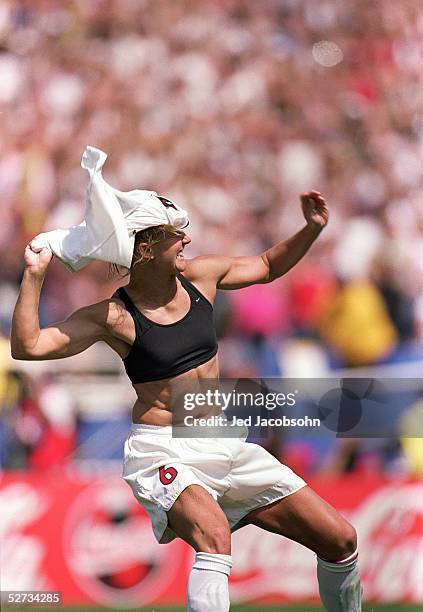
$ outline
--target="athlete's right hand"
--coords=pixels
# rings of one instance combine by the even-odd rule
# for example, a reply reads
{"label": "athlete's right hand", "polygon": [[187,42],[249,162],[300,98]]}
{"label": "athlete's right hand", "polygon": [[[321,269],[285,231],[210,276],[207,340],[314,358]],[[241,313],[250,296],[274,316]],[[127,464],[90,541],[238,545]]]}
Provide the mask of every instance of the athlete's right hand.
{"label": "athlete's right hand", "polygon": [[41,248],[37,247],[31,247],[31,242],[25,247],[24,258],[26,269],[32,274],[42,276],[44,275],[51,260],[53,256],[52,252],[49,248],[45,247]]}

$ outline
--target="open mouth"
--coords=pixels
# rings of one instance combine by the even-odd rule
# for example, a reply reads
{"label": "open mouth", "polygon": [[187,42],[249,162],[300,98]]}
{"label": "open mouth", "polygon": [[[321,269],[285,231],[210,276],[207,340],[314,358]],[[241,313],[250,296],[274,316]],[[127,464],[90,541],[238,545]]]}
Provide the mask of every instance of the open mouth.
{"label": "open mouth", "polygon": [[184,256],[183,251],[179,251],[181,252],[178,252],[177,257],[177,259],[184,259]]}

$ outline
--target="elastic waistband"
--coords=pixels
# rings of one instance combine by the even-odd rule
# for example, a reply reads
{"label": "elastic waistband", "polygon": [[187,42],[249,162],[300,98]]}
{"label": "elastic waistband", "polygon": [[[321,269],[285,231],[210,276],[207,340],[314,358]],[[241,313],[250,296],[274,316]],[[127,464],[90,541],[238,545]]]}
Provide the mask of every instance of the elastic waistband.
{"label": "elastic waistband", "polygon": [[224,442],[232,439],[236,439],[245,441],[248,435],[248,430],[245,426],[233,427],[231,430],[232,435],[228,435],[228,428],[223,426],[219,436],[219,427],[216,427],[208,433],[213,435],[205,435],[205,431],[203,427],[195,427],[173,426],[172,425],[164,426],[141,424],[132,423],[131,430],[131,434],[136,435],[162,435],[167,437],[180,438],[203,439],[211,441]]}
{"label": "elastic waistband", "polygon": [[169,436],[173,435],[172,434],[172,425],[165,426],[141,424],[132,423],[131,431],[138,434],[141,433],[148,433],[161,434]]}

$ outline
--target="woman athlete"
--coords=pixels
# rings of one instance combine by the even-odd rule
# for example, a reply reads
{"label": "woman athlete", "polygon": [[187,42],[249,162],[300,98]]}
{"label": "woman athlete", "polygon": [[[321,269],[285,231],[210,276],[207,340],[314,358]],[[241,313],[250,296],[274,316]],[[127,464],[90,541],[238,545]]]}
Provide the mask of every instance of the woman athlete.
{"label": "woman athlete", "polygon": [[77,310],[64,321],[40,329],[38,314],[39,296],[52,252],[47,248],[33,250],[29,244],[25,250],[25,269],[12,323],[12,356],[17,359],[32,360],[59,359],[80,353],[98,341],[105,341],[122,359],[138,397],[133,409],[133,426],[125,444],[124,477],[152,519],[154,533],[161,543],[179,536],[197,552],[187,588],[188,611],[197,612],[225,612],[229,609],[228,578],[231,566],[231,531],[250,524],[297,541],[317,554],[317,574],[322,602],[329,612],[359,612],[361,608],[361,588],[357,567],[357,542],[354,528],[287,467],[281,464],[261,447],[238,439],[172,439],[172,386],[176,382],[218,378],[218,357],[211,307],[217,289],[230,290],[273,281],[287,272],[303,257],[328,221],[328,208],[320,192],[312,191],[300,196],[306,226],[291,238],[277,244],[259,256],[247,257],[203,256],[190,260],[184,258],[184,247],[191,241],[187,234],[168,225],[145,229],[137,234],[129,283],[110,299]]}

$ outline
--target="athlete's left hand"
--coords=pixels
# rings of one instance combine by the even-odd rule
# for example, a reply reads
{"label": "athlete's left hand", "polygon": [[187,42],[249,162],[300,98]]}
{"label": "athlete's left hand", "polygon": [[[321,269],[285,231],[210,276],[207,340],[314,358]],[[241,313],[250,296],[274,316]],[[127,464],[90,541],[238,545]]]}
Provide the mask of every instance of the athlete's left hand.
{"label": "athlete's left hand", "polygon": [[327,225],[329,218],[329,212],[327,204],[320,192],[312,190],[314,191],[307,192],[300,195],[301,204],[303,213],[308,225],[312,225],[321,229]]}

